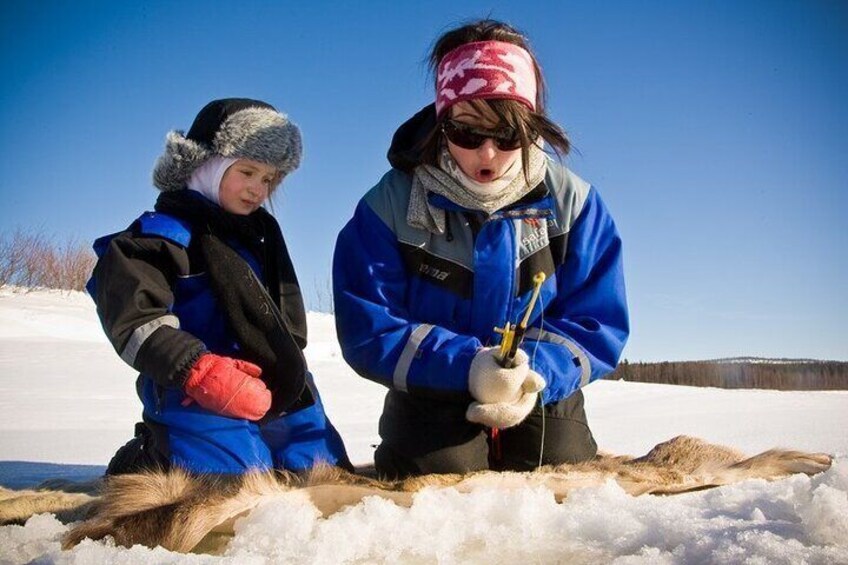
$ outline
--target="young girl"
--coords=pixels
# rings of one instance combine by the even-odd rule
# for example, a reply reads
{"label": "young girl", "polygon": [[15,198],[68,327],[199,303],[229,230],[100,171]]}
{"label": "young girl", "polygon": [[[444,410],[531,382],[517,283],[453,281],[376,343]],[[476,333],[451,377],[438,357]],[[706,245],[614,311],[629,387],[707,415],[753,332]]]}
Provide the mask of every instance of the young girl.
{"label": "young girl", "polygon": [[[392,169],[364,197],[337,240],[333,271],[336,324],[345,359],[359,374],[389,387],[379,427],[382,442],[374,455],[378,473],[388,476],[459,472],[490,468],[528,471],[538,465],[586,460],[595,456],[597,447],[586,422],[581,387],[613,370],[629,333],[619,234],[597,191],[544,152],[566,155],[570,145],[565,133],[545,114],[542,74],[525,38],[508,25],[487,19],[446,32],[435,44],[430,60],[435,73],[435,104],[426,107],[397,130],[388,154]],[[496,347],[502,337],[494,328],[523,320],[540,273],[546,276],[530,314],[527,333],[511,364]]]}
{"label": "young girl", "polygon": [[298,283],[278,223],[262,206],[301,159],[301,140],[298,128],[268,103],[246,99],[213,100],[199,112],[187,134],[175,130],[168,134],[165,151],[154,166],[153,182],[161,192],[153,212],[145,212],[125,231],[99,239],[94,245],[100,257],[88,287],[105,331],[121,358],[140,372],[136,388],[143,405],[143,423],[137,425],[136,438],[119,450],[106,472],[114,475],[156,466],[208,473],[242,473],[250,469],[306,470],[320,461],[350,467],[341,439],[327,418],[302,352],[306,344],[306,318]]}

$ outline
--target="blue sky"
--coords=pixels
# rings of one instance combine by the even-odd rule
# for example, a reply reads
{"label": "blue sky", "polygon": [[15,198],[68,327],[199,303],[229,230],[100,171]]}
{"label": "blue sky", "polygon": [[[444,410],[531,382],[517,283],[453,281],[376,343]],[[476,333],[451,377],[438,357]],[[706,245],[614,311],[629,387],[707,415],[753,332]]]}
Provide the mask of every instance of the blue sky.
{"label": "blue sky", "polygon": [[211,99],[230,96],[258,97],[287,112],[303,131],[306,158],[275,198],[275,212],[283,227],[309,306],[326,307],[334,240],[358,200],[387,170],[385,153],[395,127],[432,98],[432,85],[425,62],[429,47],[440,32],[468,19],[489,16],[507,21],[527,33],[547,76],[550,114],[567,130],[576,148],[565,164],[597,187],[613,213],[623,237],[633,334],[624,355],[631,360],[704,359],[739,355],[848,359],[848,233],[845,216],[848,206],[848,3],[812,1],[421,2],[3,2],[0,6],[0,231],[22,228],[85,241],[122,228],[156,200],[149,173],[169,129],[187,129],[198,110]]}

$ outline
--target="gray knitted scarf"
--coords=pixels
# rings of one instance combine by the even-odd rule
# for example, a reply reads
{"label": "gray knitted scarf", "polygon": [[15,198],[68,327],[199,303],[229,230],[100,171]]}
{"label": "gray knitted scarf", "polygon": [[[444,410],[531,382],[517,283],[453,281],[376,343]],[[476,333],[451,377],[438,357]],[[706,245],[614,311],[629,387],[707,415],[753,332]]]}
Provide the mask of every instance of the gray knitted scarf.
{"label": "gray knitted scarf", "polygon": [[[472,188],[473,180],[464,175],[446,148],[442,150],[440,157],[440,167],[429,165],[421,165],[415,168],[406,220],[410,226],[425,229],[433,233],[443,234],[445,230],[445,211],[429,204],[427,193],[432,192],[443,196],[462,207],[482,211],[489,215],[519,200],[542,182],[546,174],[547,159],[543,150],[534,144],[529,148],[528,179],[525,179],[521,157],[513,164],[511,180],[509,174],[501,182],[495,181]],[[491,191],[481,191],[480,186],[491,186]]]}

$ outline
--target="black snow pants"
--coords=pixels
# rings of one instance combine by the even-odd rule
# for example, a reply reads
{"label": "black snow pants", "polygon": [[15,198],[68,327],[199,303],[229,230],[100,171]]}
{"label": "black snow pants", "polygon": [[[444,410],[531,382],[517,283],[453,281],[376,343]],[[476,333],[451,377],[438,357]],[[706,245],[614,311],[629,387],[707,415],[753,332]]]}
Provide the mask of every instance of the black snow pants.
{"label": "black snow pants", "polygon": [[538,405],[522,423],[512,428],[498,430],[494,439],[490,429],[465,420],[466,405],[416,398],[398,391],[388,391],[383,410],[378,429],[382,440],[375,453],[375,467],[379,476],[391,479],[431,473],[462,473],[487,469],[525,471],[535,469],[541,460],[542,464],[576,463],[594,458],[597,452],[597,445],[587,424],[583,394],[578,390],[566,399],[545,406],[543,419],[542,408]]}

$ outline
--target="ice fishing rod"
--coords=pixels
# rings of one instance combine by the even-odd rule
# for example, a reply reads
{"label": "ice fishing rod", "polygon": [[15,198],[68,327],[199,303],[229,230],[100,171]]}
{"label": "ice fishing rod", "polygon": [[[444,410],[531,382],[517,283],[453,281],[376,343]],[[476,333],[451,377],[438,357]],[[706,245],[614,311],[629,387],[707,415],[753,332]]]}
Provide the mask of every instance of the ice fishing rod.
{"label": "ice fishing rod", "polygon": [[530,317],[540,293],[541,287],[547,276],[540,270],[533,278],[534,288],[524,316],[520,322],[516,325],[506,321],[503,328],[495,327],[494,331],[502,335],[500,347],[500,357],[499,361],[502,367],[507,368],[511,368],[515,366],[515,358],[517,351],[523,340],[527,329],[527,325]]}

